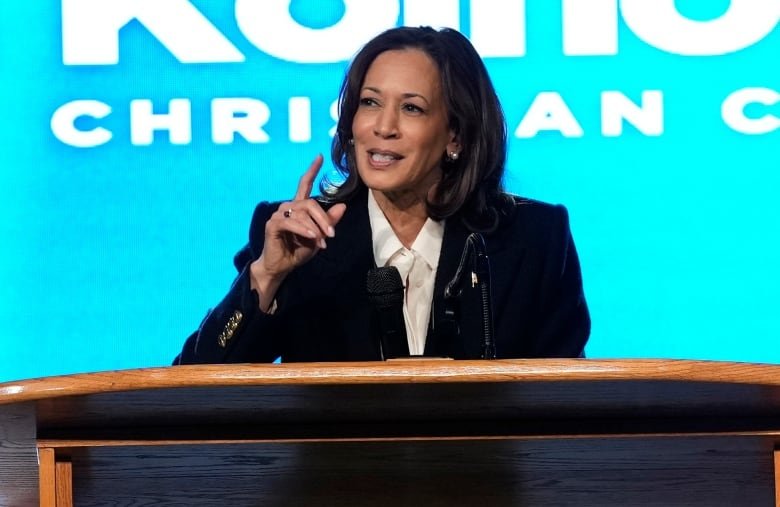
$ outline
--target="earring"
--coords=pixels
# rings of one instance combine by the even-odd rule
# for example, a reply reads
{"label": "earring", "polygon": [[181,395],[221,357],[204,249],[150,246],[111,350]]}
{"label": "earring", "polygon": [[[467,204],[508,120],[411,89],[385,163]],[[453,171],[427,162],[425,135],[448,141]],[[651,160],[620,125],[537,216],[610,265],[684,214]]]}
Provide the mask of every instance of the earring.
{"label": "earring", "polygon": [[454,151],[448,153],[447,156],[450,161],[457,161],[459,157],[459,153]]}
{"label": "earring", "polygon": [[351,138],[348,140],[348,144],[352,146],[354,146],[354,140],[355,139]]}

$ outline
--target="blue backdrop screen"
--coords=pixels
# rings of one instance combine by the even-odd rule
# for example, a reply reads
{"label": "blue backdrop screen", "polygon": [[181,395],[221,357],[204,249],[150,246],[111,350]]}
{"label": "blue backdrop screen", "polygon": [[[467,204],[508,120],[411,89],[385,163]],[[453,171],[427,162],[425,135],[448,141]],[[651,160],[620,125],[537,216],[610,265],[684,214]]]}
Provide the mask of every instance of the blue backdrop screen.
{"label": "blue backdrop screen", "polygon": [[233,278],[232,254],[245,243],[250,215],[257,201],[291,198],[298,177],[317,153],[328,153],[338,88],[349,58],[376,32],[397,25],[453,26],[469,36],[485,60],[506,111],[510,140],[506,185],[512,192],[568,206],[593,319],[589,357],[654,357],[780,362],[778,233],[780,169],[780,0],[473,0],[293,0],[42,0],[0,4],[0,93],[4,114],[0,129],[0,381],[56,374],[169,364],[186,337],[227,290]]}

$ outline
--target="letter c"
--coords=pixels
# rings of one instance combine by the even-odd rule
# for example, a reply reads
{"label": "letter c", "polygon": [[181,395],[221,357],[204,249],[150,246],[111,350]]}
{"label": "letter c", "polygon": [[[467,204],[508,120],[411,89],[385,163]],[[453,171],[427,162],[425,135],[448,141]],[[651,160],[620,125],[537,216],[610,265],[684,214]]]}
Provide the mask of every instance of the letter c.
{"label": "letter c", "polygon": [[77,119],[81,117],[88,117],[99,119],[107,117],[112,111],[111,107],[104,103],[96,100],[74,100],[61,106],[53,113],[50,124],[53,133],[57,139],[68,145],[80,148],[91,148],[105,144],[111,140],[113,136],[112,132],[102,127],[97,127],[90,130],[79,130],[75,124]]}
{"label": "letter c", "polygon": [[746,116],[745,109],[750,104],[762,104],[770,107],[780,103],[780,92],[767,88],[744,88],[731,93],[722,104],[721,113],[726,124],[735,131],[750,135],[760,135],[767,134],[780,129],[780,116],[768,113],[758,118],[750,118]]}

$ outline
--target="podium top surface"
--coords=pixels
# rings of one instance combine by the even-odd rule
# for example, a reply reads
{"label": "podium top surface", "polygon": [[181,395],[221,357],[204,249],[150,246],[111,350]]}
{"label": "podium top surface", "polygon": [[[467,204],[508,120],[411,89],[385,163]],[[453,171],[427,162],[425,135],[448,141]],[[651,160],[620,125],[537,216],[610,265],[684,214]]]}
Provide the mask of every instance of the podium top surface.
{"label": "podium top surface", "polygon": [[573,421],[695,419],[711,424],[725,418],[780,419],[780,365],[672,360],[538,360],[481,361],[415,360],[363,363],[199,365],[103,372],[25,380],[0,384],[0,413],[14,406],[33,406],[38,432],[83,428],[113,428],[209,425],[214,427],[369,422],[414,423],[440,421]]}
{"label": "podium top surface", "polygon": [[109,371],[38,378],[0,383],[0,405],[45,399],[102,393],[182,388],[219,387],[349,385],[394,384],[533,383],[606,383],[659,382],[679,384],[726,384],[762,386],[780,389],[780,365],[709,361],[640,359],[625,360],[556,359],[535,359],[480,361],[463,361],[420,359],[404,359],[382,362],[255,364],[209,365],[193,365]]}

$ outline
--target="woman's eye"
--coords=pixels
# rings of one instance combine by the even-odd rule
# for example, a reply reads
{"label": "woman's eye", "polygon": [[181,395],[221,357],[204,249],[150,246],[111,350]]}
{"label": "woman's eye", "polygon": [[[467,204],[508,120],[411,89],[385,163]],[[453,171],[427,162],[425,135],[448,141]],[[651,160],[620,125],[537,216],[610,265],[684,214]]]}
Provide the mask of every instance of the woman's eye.
{"label": "woman's eye", "polygon": [[417,113],[421,113],[425,111],[420,107],[414,104],[404,104],[403,109],[408,112]]}
{"label": "woman's eye", "polygon": [[377,101],[372,98],[368,97],[365,97],[360,99],[359,104],[365,106],[373,106],[377,104],[376,102]]}

